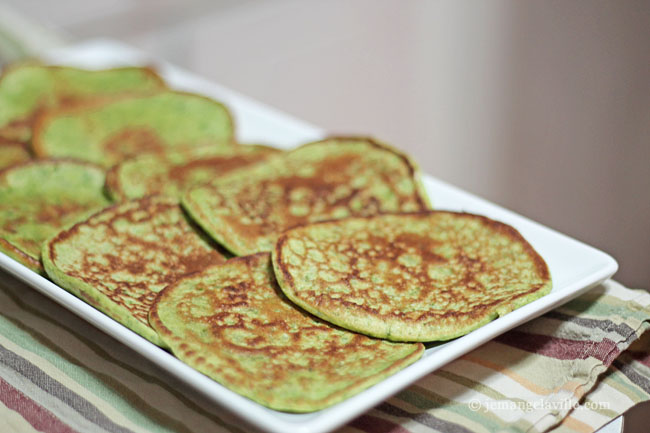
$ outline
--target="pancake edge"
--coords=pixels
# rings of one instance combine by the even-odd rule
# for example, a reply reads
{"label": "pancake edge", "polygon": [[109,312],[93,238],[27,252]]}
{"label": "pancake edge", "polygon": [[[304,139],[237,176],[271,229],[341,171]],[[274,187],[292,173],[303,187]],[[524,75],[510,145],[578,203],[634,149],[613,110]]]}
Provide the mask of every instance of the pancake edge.
{"label": "pancake edge", "polygon": [[40,260],[37,259],[23,251],[4,238],[0,237],[0,251],[13,260],[23,265],[42,276],[46,276],[45,270]]}

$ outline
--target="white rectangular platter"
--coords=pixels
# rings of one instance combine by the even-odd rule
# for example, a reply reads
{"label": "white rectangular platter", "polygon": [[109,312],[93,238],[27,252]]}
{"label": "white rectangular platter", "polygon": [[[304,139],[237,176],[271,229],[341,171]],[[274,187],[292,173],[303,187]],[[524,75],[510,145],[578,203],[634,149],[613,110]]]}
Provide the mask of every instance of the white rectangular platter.
{"label": "white rectangular platter", "polygon": [[[429,373],[510,329],[544,313],[568,301],[612,276],[618,268],[616,261],[609,255],[425,174],[424,184],[437,209],[461,210],[481,214],[507,223],[519,230],[548,263],[555,286],[550,294],[484,326],[463,337],[428,349],[421,360],[365,391],[328,409],[308,414],[289,414],[268,409],[234,393],[208,378],[49,281],[0,253],[0,267],[17,277],[184,381],[197,391],[261,429],[272,432],[308,432],[317,433],[331,431],[376,405]],[[172,87],[204,94],[224,102],[232,109],[238,129],[238,139],[243,142],[265,143],[288,148],[323,137],[323,131],[230,90],[210,82],[116,42],[101,40],[94,40],[47,53],[44,57],[53,63],[72,65],[89,68],[101,68],[121,65],[148,64],[155,66]]]}

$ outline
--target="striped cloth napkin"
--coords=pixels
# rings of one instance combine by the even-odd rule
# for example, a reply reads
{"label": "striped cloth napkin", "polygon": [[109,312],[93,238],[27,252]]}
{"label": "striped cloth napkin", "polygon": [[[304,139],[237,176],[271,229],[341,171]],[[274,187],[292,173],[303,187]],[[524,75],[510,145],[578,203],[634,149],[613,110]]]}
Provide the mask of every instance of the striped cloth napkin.
{"label": "striped cloth napkin", "polygon": [[426,377],[408,389],[352,422],[344,431],[376,432],[379,424],[383,425],[381,431],[402,432],[526,432],[591,433],[638,403],[650,399],[650,333],[641,336],[650,326],[650,295],[647,291],[627,289],[615,282],[609,281],[571,302],[507,333],[484,345]]}
{"label": "striped cloth napkin", "polygon": [[[549,430],[562,433],[592,432],[638,402],[650,399],[650,332],[640,338],[650,323],[650,293],[628,289],[610,281],[569,303],[496,339],[424,378],[409,388],[349,423],[340,432],[540,432]],[[153,364],[38,293],[7,275],[0,273],[0,432],[245,432],[240,421],[200,396]]]}

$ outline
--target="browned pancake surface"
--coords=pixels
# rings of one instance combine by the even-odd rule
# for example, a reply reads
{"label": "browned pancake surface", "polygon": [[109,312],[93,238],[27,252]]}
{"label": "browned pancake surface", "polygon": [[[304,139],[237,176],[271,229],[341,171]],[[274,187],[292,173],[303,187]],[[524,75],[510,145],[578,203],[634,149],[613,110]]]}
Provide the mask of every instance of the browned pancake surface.
{"label": "browned pancake surface", "polygon": [[372,215],[384,212],[425,210],[429,208],[428,199],[420,184],[415,165],[407,156],[373,139],[362,137],[337,137],[305,145],[250,168],[245,168],[209,184],[190,189],[183,199],[183,205],[198,223],[216,240],[237,255],[271,250],[277,236],[286,229],[304,223],[354,215]]}
{"label": "browned pancake surface", "polygon": [[399,341],[421,341],[444,340],[460,336],[549,292],[551,288],[550,275],[545,262],[524,238],[512,227],[485,217],[462,213],[432,211],[423,213],[385,215],[326,222],[294,228],[280,236],[274,251],[274,263],[277,277],[283,290],[291,300],[316,315],[340,326],[378,337]]}
{"label": "browned pancake surface", "polygon": [[240,145],[227,147],[208,145],[206,146],[194,146],[181,149],[168,150],[164,152],[146,154],[126,160],[114,166],[107,172],[106,185],[108,190],[112,197],[118,200],[130,199],[152,194],[161,194],[178,197],[191,186],[212,181],[217,178],[239,168],[259,162],[280,152],[276,149],[259,145]]}
{"label": "browned pancake surface", "polygon": [[60,233],[49,242],[42,257],[48,274],[59,284],[138,332],[144,327],[148,328],[148,316],[150,307],[157,293],[181,276],[198,271],[211,264],[222,262],[224,258],[189,222],[174,198],[152,196],[110,207]]}
{"label": "browned pancake surface", "polygon": [[280,291],[273,276],[269,254],[263,253],[250,256],[238,257],[181,279],[161,292],[151,312],[150,323],[180,359],[233,390],[264,405],[280,410],[302,412],[318,410],[331,405],[359,392],[418,359],[424,350],[422,345],[387,342],[333,327],[295,307]]}

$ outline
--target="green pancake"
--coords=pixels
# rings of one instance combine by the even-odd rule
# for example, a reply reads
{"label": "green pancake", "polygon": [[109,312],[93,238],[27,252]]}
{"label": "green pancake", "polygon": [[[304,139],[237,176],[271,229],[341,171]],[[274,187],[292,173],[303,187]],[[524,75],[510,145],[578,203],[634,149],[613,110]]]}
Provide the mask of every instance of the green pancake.
{"label": "green pancake", "polygon": [[38,272],[43,272],[40,261],[40,250],[44,242],[63,228],[85,217],[98,209],[108,205],[109,201],[103,193],[104,173],[99,167],[88,163],[63,160],[36,160],[10,167],[0,172],[0,251]]}
{"label": "green pancake", "polygon": [[482,216],[463,213],[430,211],[418,213],[385,215],[324,222],[293,228],[280,236],[273,252],[274,271],[281,288],[288,298],[303,308],[321,318],[344,328],[395,341],[421,341],[448,340],[465,334],[550,292],[552,284],[546,263],[525,239],[514,228]]}
{"label": "green pancake", "polygon": [[155,344],[165,346],[148,323],[148,313],[157,293],[183,275],[198,271],[211,264],[223,262],[223,258],[188,220],[176,200],[171,197],[151,197],[122,203],[105,209],[59,233],[44,245],[42,253],[43,263],[49,277],[56,283]]}
{"label": "green pancake", "polygon": [[32,126],[36,116],[43,110],[60,105],[70,104],[86,98],[103,97],[128,92],[152,92],[165,88],[164,82],[152,69],[144,67],[128,67],[103,70],[86,70],[68,67],[42,65],[35,63],[26,63],[9,67],[0,78],[0,137],[16,140],[26,143],[30,140]]}
{"label": "green pancake", "polygon": [[233,126],[229,111],[221,103],[200,95],[173,91],[164,91],[151,95],[121,97],[99,103],[52,110],[39,117],[34,129],[32,144],[36,156],[71,157],[92,162],[109,167],[129,157],[144,153],[152,153],[175,147],[211,144],[224,146],[232,144]]}
{"label": "green pancake", "polygon": [[261,254],[230,259],[224,264],[210,267],[199,273],[182,278],[162,291],[150,313],[150,323],[179,359],[237,393],[273,409],[291,412],[311,412],[333,405],[369,387],[419,359],[425,348],[420,344],[394,343],[375,339],[333,327],[297,308],[283,296],[274,279],[269,254]]}
{"label": "green pancake", "polygon": [[183,205],[197,222],[216,240],[236,255],[243,255],[271,250],[278,235],[286,229],[299,224],[354,215],[371,215],[383,212],[421,211],[429,208],[428,199],[420,184],[416,166],[409,158],[389,147],[367,138],[350,137],[346,138],[333,138],[308,144],[249,168],[244,168],[218,179],[213,183],[192,188],[183,197]]}
{"label": "green pancake", "polygon": [[116,200],[132,199],[152,194],[162,194],[180,198],[181,194],[191,186],[207,182],[241,167],[259,162],[280,151],[276,149],[258,145],[246,145],[223,147],[209,145],[175,149],[159,153],[147,154],[128,159],[114,166],[107,172],[106,187],[111,197]]}
{"label": "green pancake", "polygon": [[31,156],[24,145],[22,143],[10,140],[4,139],[0,137],[0,170],[15,164],[31,160]]}

